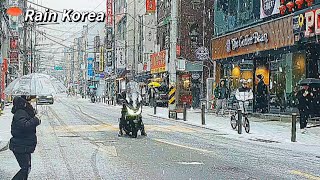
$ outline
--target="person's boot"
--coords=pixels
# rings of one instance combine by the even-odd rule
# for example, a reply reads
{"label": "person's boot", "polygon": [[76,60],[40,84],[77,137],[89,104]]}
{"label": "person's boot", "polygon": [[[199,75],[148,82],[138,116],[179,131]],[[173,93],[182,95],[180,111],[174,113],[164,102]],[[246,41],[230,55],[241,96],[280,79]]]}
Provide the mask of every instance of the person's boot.
{"label": "person's boot", "polygon": [[141,130],[141,135],[143,136],[147,136],[147,135],[144,129]]}
{"label": "person's boot", "polygon": [[118,138],[119,137],[123,136],[123,133],[121,129],[118,134]]}

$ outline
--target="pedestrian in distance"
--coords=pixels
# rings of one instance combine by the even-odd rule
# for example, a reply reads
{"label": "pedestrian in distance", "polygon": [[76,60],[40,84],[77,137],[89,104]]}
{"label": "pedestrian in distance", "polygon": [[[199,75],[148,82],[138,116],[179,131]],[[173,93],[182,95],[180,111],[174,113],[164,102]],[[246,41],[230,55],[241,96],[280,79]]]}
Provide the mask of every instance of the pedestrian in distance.
{"label": "pedestrian in distance", "polygon": [[14,154],[19,165],[21,169],[17,173],[13,178],[13,180],[27,180],[31,169],[31,155],[35,150],[37,144],[36,127],[41,123],[40,119],[36,115],[36,111],[28,101],[31,99],[27,99],[25,95],[20,97],[18,96],[13,99],[13,107],[11,112],[14,114],[11,126],[11,130],[12,138],[10,139],[9,148]]}
{"label": "pedestrian in distance", "polygon": [[301,133],[305,133],[306,131],[305,129],[307,125],[307,121],[311,113],[311,108],[312,104],[313,94],[309,86],[303,86],[302,89],[299,90],[297,94],[298,102],[298,106],[300,117],[300,127]]}
{"label": "pedestrian in distance", "polygon": [[229,96],[229,90],[226,85],[226,81],[224,79],[222,80],[221,80],[219,85],[215,88],[214,93],[216,100],[216,115],[218,115],[220,111],[221,108],[222,110],[222,114],[224,114],[224,110],[225,110],[227,104],[227,100]]}
{"label": "pedestrian in distance", "polygon": [[258,76],[257,74],[258,82],[259,80],[257,87],[257,93],[256,97],[257,111],[263,113],[267,112],[268,102],[267,103],[268,89],[266,84],[265,84],[263,79],[264,79],[263,75],[259,74]]}

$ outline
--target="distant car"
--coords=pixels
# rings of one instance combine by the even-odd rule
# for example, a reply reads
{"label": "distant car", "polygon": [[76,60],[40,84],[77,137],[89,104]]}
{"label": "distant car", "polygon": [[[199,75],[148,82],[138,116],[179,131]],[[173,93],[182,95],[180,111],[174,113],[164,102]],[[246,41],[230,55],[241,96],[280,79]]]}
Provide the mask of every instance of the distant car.
{"label": "distant car", "polygon": [[37,95],[36,101],[37,99],[37,104],[41,104],[39,105],[44,104],[53,104],[54,102],[54,100],[53,95],[39,95],[38,97]]}

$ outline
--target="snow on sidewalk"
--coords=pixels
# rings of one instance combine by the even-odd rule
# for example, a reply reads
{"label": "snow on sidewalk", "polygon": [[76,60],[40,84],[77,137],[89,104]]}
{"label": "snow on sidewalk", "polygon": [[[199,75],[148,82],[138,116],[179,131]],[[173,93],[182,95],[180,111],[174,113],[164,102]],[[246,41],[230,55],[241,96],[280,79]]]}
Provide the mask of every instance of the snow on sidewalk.
{"label": "snow on sidewalk", "polygon": [[0,117],[0,150],[4,148],[8,143],[11,137],[11,123],[13,115],[11,112],[11,110],[12,106],[5,106],[5,108],[2,115]]}
{"label": "snow on sidewalk", "polygon": [[[243,128],[243,133],[239,134],[231,128],[229,116],[220,117],[212,114],[206,114],[206,125],[201,125],[201,113],[196,112],[187,110],[187,121],[178,120],[181,122],[188,124],[215,130],[222,134],[226,134],[223,136],[226,137],[236,139],[243,141],[247,141],[259,143],[263,143],[275,147],[281,147],[286,149],[295,150],[312,153],[320,154],[320,127],[312,128],[308,128],[306,134],[300,134],[299,124],[297,124],[297,142],[291,142],[291,123],[277,122],[271,121],[265,122],[253,117],[249,117],[251,129],[249,134],[246,133]],[[159,108],[158,106],[156,117],[168,119],[168,108]],[[151,115],[153,115],[153,108],[148,107],[144,107],[144,113]],[[182,120],[182,113],[177,116]]]}

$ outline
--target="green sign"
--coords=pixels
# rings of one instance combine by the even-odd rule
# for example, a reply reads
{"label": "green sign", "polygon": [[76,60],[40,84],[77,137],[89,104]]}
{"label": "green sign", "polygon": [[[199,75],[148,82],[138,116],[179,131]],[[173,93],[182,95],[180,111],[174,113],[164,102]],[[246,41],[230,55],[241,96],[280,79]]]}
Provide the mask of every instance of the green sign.
{"label": "green sign", "polygon": [[63,67],[59,66],[55,66],[54,69],[55,70],[63,70]]}

